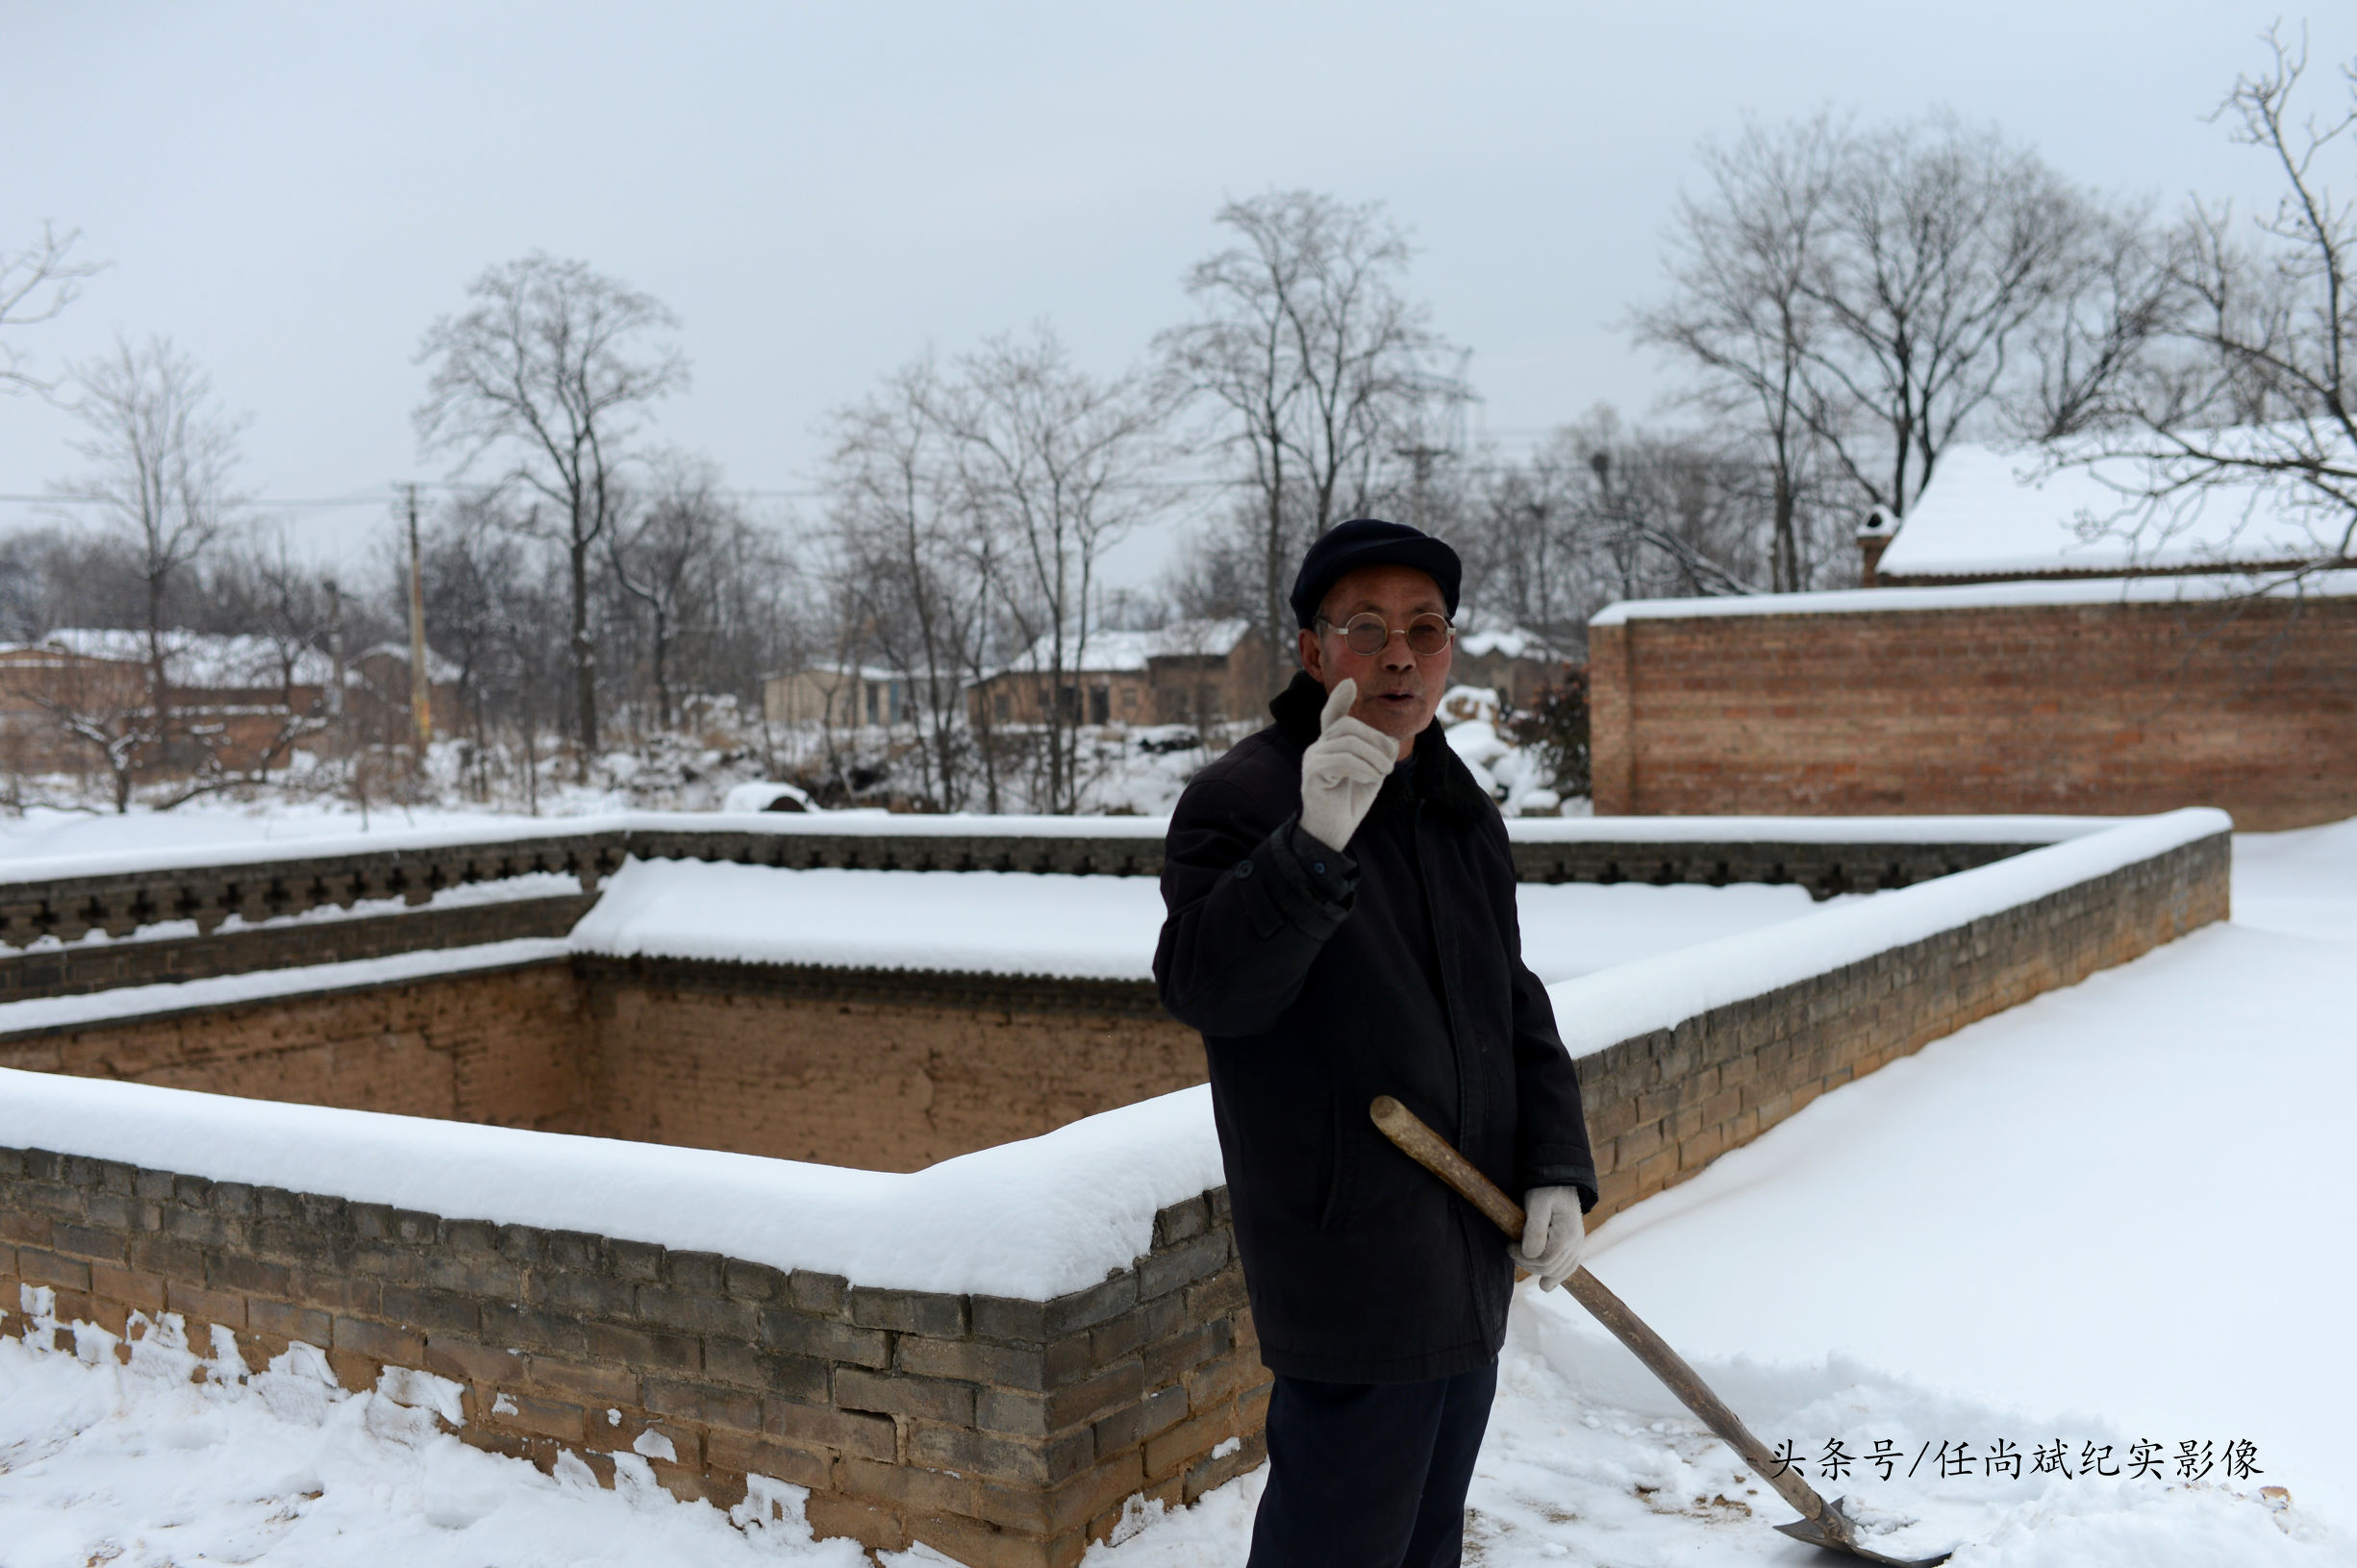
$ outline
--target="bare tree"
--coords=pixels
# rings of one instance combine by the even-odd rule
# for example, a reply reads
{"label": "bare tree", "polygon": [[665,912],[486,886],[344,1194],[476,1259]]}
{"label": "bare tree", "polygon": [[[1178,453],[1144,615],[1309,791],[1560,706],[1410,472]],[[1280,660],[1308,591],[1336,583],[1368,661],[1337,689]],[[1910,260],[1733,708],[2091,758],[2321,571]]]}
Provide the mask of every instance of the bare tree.
{"label": "bare tree", "polygon": [[1081,784],[1078,737],[1087,715],[1077,682],[1096,611],[1096,569],[1107,548],[1168,504],[1168,493],[1141,482],[1159,460],[1166,408],[1145,380],[1134,375],[1102,380],[1076,367],[1054,332],[1041,325],[1028,341],[1004,336],[958,361],[956,376],[940,388],[937,415],[954,442],[959,503],[996,542],[1001,564],[992,577],[1021,647],[1022,670],[1036,682],[1043,741],[1036,800],[1052,812],[1078,810]]}
{"label": "bare tree", "polygon": [[[59,235],[53,224],[43,223],[40,238],[16,251],[0,250],[0,328],[21,327],[49,321],[78,297],[82,282],[102,269],[104,263],[75,260],[71,254],[81,237],[78,230]],[[52,391],[56,384],[41,380],[27,369],[24,355],[10,342],[0,341],[0,389]]]}
{"label": "bare tree", "polygon": [[1752,122],[1732,148],[1706,143],[1699,154],[1709,183],[1707,196],[1682,195],[1667,238],[1670,300],[1631,317],[1636,339],[1663,348],[1700,373],[1690,402],[1756,439],[1770,488],[1770,585],[1774,591],[1796,591],[1804,585],[1797,520],[1821,447],[1812,414],[1811,359],[1820,350],[1829,326],[1812,286],[1822,268],[1843,161],[1843,133],[1823,115],[1776,129]]}
{"label": "bare tree", "polygon": [[610,563],[614,582],[647,617],[648,678],[655,696],[658,729],[668,733],[674,718],[673,668],[679,641],[687,622],[704,608],[730,527],[740,522],[731,502],[720,492],[718,466],[708,460],[671,452],[653,461],[653,487],[608,535]]}
{"label": "bare tree", "polygon": [[1861,133],[1819,116],[1781,127],[1750,126],[1733,146],[1702,148],[1708,189],[1683,200],[1667,238],[1669,297],[1631,318],[1634,334],[1699,372],[1690,401],[1720,420],[1730,454],[1748,452],[1766,474],[1772,585],[1789,590],[1804,581],[1801,515],[1815,488],[1843,488],[1860,504],[1901,513],[1915,503],[1949,442],[1976,431],[2052,436],[2088,424],[2110,389],[2134,373],[2169,299],[2141,210],[2116,210],[2063,181],[2030,150],[1943,114]]}
{"label": "bare tree", "polygon": [[[1454,539],[1467,564],[1466,602],[1484,627],[1510,624],[1541,635],[1559,649],[1578,647],[1589,616],[1614,599],[1752,593],[1779,546],[1764,521],[1769,515],[1758,463],[1748,452],[1730,453],[1706,436],[1626,426],[1608,404],[1558,431],[1520,462],[1489,465],[1484,480],[1464,498]],[[1804,507],[1795,529],[1805,581],[1821,530],[1819,511]]]}
{"label": "bare tree", "polygon": [[1849,139],[1838,166],[1825,247],[1805,273],[1807,296],[1824,324],[1809,344],[1810,424],[1840,468],[1868,501],[1902,515],[1930,477],[1941,450],[2003,395],[2028,340],[2045,329],[2058,305],[2083,285],[2097,230],[2094,205],[2053,173],[2033,152],[1943,115]]}
{"label": "bare tree", "polygon": [[243,419],[220,411],[209,378],[166,338],[157,336],[136,349],[119,339],[113,354],[73,367],[76,391],[68,407],[89,434],[71,447],[90,464],[84,478],[52,485],[57,495],[91,507],[127,548],[141,591],[140,614],[157,746],[168,751],[174,744],[167,674],[169,602],[181,576],[218,540],[244,501],[233,484]]}
{"label": "bare tree", "polygon": [[871,647],[915,694],[924,793],[946,809],[958,809],[968,795],[968,761],[981,761],[993,785],[992,757],[971,757],[965,709],[965,680],[981,672],[990,651],[997,558],[961,485],[955,436],[945,423],[953,402],[930,355],[895,371],[874,395],[833,413],[826,481],[838,588],[846,609],[847,658]]}
{"label": "bare tree", "polygon": [[2357,144],[2357,60],[2340,72],[2349,99],[2335,114],[2297,116],[2293,105],[2308,63],[2305,41],[2294,47],[2272,29],[2264,37],[2270,58],[2262,70],[2240,76],[2217,112],[2237,142],[2258,149],[2275,165],[2283,186],[2275,211],[2256,220],[2250,239],[2238,241],[2229,210],[2197,206],[2179,231],[2169,261],[2184,308],[2159,331],[2160,361],[2108,402],[2093,433],[2061,454],[2061,460],[2094,464],[2129,502],[2117,526],[2133,535],[2167,534],[2176,511],[2219,485],[2260,485],[2285,498],[2306,526],[2305,559],[2271,576],[2274,585],[2357,560],[2357,388],[2350,380],[2357,356],[2357,199],[2334,192],[2319,161]]}
{"label": "bare tree", "polygon": [[597,649],[590,622],[591,581],[600,541],[614,522],[621,496],[618,473],[650,403],[688,384],[688,363],[675,346],[640,346],[649,335],[676,328],[677,318],[656,299],[591,270],[586,263],[536,254],[487,270],[467,289],[475,304],[462,314],[440,317],[426,332],[417,359],[432,363],[428,396],[414,417],[425,449],[457,452],[462,471],[496,449],[513,460],[504,480],[537,493],[556,510],[555,535],[566,555],[571,593],[570,647],[579,773],[586,780],[598,745]]}
{"label": "bare tree", "polygon": [[1271,677],[1286,667],[1293,639],[1285,606],[1292,567],[1308,541],[1359,510],[1383,485],[1385,467],[1422,443],[1415,438],[1431,405],[1464,399],[1463,383],[1445,371],[1449,348],[1399,288],[1411,255],[1406,235],[1374,205],[1352,206],[1321,193],[1293,189],[1228,203],[1216,216],[1241,241],[1190,268],[1185,285],[1203,313],[1157,337],[1166,375],[1181,392],[1216,406],[1222,417],[1221,444],[1243,455],[1258,506],[1258,614]]}
{"label": "bare tree", "polygon": [[2101,424],[2116,423],[2119,396],[2147,374],[2155,349],[2183,318],[2190,298],[2178,275],[2186,257],[2183,238],[2159,230],[2148,208],[2141,205],[2089,215],[2089,238],[2078,276],[2027,344],[2036,369],[2034,382],[2012,401],[2010,421],[2014,433],[2043,444],[2065,441]]}

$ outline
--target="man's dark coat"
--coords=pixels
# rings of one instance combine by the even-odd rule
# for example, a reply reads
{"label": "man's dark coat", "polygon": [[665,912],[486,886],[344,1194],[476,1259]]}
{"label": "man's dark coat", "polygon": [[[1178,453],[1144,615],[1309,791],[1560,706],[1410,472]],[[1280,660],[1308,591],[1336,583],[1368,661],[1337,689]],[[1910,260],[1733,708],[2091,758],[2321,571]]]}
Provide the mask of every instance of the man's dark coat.
{"label": "man's dark coat", "polygon": [[1393,1094],[1516,1196],[1535,1185],[1574,1185],[1592,1207],[1596,1185],[1577,1079],[1542,984],[1521,961],[1513,864],[1502,818],[1433,724],[1384,787],[1343,856],[1298,830],[1302,752],[1316,736],[1325,693],[1304,674],[1270,705],[1277,721],[1231,749],[1191,783],[1172,816],[1162,884],[1168,912],[1154,965],[1162,999],[1172,1015],[1203,1032],[1239,1247],[1265,1362],[1279,1374],[1333,1381],[1392,1382],[1450,1377],[1488,1363],[1501,1348],[1513,1271],[1495,1228],[1384,1139],[1367,1115],[1373,1097]]}

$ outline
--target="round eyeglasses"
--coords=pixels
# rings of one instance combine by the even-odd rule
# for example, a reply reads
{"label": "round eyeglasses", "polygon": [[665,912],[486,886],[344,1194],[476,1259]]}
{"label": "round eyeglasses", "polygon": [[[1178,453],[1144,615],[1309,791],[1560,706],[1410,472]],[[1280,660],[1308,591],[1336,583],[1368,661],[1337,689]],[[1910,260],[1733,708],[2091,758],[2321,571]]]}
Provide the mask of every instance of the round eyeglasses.
{"label": "round eyeglasses", "polygon": [[1367,658],[1382,653],[1393,635],[1403,635],[1410,653],[1419,658],[1434,657],[1448,646],[1453,638],[1453,628],[1445,617],[1429,611],[1413,616],[1405,629],[1392,629],[1381,615],[1370,611],[1358,613],[1340,626],[1321,617],[1317,624],[1323,629],[1340,631],[1345,646],[1353,653]]}

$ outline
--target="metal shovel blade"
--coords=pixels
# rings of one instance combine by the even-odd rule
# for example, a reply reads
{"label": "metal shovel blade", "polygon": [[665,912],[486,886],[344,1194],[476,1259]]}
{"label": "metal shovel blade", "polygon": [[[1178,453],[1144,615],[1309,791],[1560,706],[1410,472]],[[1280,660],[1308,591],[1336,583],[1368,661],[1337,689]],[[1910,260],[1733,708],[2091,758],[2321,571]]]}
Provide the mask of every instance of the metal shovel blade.
{"label": "metal shovel blade", "polygon": [[[1948,1560],[1953,1552],[1918,1558],[1900,1558],[1878,1553],[1858,1543],[1845,1528],[1839,1535],[1827,1530],[1821,1521],[1804,1518],[1773,1527],[1777,1531],[1826,1551],[1843,1553],[1872,1562],[1902,1568],[1932,1568]],[[1852,1523],[1844,1507],[1845,1499],[1837,1499],[1825,1506],[1845,1527]]]}

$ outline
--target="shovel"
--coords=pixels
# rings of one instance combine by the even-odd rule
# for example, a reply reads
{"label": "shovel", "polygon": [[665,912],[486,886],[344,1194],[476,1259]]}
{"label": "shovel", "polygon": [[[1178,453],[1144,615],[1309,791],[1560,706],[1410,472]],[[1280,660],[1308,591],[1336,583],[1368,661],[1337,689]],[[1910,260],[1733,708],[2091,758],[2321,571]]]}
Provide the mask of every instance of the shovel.
{"label": "shovel", "polygon": [[[1859,1543],[1856,1523],[1845,1511],[1842,1498],[1828,1504],[1805,1481],[1797,1468],[1782,1465],[1681,1357],[1616,1296],[1583,1267],[1566,1281],[1566,1288],[1678,1397],[1682,1404],[1804,1517],[1773,1528],[1796,1540],[1897,1568],[1930,1568],[1946,1561],[1952,1553],[1913,1559],[1889,1556]],[[1407,1155],[1429,1169],[1518,1244],[1524,1230],[1524,1210],[1443,1138],[1392,1097],[1381,1096],[1372,1101],[1369,1111],[1377,1127]]]}

